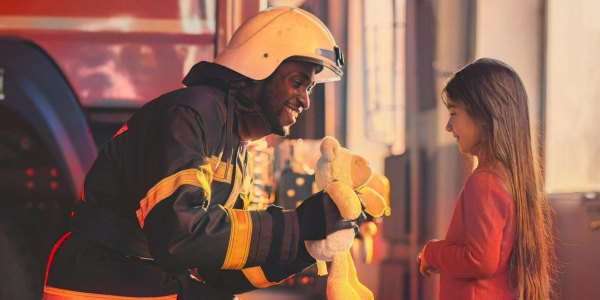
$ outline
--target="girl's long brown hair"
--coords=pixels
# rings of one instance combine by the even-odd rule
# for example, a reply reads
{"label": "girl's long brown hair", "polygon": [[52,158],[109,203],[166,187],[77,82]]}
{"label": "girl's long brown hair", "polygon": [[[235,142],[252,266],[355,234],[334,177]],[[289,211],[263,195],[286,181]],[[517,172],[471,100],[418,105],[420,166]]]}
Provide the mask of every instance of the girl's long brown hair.
{"label": "girl's long brown hair", "polygon": [[483,140],[482,145],[490,157],[501,164],[506,173],[503,177],[511,191],[516,210],[516,236],[509,263],[511,282],[518,292],[519,299],[528,300],[545,300],[555,296],[552,287],[556,271],[555,239],[553,233],[553,212],[546,194],[538,156],[534,155],[531,136],[527,93],[519,76],[509,65],[494,59],[484,58],[473,62],[454,74],[448,82],[442,94],[462,106],[473,119],[484,124],[482,128]]}

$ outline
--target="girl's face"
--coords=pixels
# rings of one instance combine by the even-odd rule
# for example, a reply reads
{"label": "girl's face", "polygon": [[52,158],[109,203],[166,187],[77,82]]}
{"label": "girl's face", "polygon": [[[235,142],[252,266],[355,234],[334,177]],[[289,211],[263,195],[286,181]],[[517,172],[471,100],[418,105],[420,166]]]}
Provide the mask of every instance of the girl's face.
{"label": "girl's face", "polygon": [[447,98],[446,105],[450,116],[445,129],[452,134],[456,139],[459,146],[459,151],[465,154],[478,155],[477,150],[481,147],[477,147],[481,144],[482,138],[481,129],[473,120],[468,114],[463,107],[452,101],[451,99]]}

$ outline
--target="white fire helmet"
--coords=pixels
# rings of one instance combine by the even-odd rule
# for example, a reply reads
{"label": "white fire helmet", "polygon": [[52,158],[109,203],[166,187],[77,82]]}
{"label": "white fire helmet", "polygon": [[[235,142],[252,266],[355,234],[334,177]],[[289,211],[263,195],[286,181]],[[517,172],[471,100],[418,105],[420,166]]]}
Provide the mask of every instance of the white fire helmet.
{"label": "white fire helmet", "polygon": [[340,80],[343,73],[341,69],[344,62],[342,53],[328,29],[317,17],[302,9],[290,7],[273,7],[265,10],[250,18],[237,29],[224,51],[215,58],[214,63],[224,66],[254,80],[263,80],[273,73],[283,60],[288,59],[306,61],[320,65],[322,70],[315,77],[316,83]]}

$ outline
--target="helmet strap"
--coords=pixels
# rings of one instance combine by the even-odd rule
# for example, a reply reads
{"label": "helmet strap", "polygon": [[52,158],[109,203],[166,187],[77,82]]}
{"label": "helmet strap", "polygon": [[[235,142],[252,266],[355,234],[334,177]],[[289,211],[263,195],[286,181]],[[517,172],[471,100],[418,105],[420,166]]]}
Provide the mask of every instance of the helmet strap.
{"label": "helmet strap", "polygon": [[235,107],[236,103],[235,98],[238,89],[243,85],[245,85],[245,82],[243,83],[239,81],[232,81],[229,88],[227,100],[227,119],[226,124],[225,145],[225,149],[223,149],[223,152],[228,151],[227,162],[225,174],[225,178],[227,178],[230,168],[234,154],[234,146],[233,125],[234,121]]}

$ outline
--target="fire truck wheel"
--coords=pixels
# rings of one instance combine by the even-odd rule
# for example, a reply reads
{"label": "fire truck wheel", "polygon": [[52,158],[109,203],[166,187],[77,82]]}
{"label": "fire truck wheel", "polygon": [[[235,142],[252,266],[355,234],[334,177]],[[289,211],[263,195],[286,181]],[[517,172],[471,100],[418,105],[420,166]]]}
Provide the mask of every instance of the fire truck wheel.
{"label": "fire truck wheel", "polygon": [[13,299],[17,300],[34,299],[42,299],[42,294],[43,278],[39,278],[39,273],[35,265],[33,257],[28,249],[21,241],[23,235],[20,235],[17,227],[3,216],[0,220],[0,299]]}

